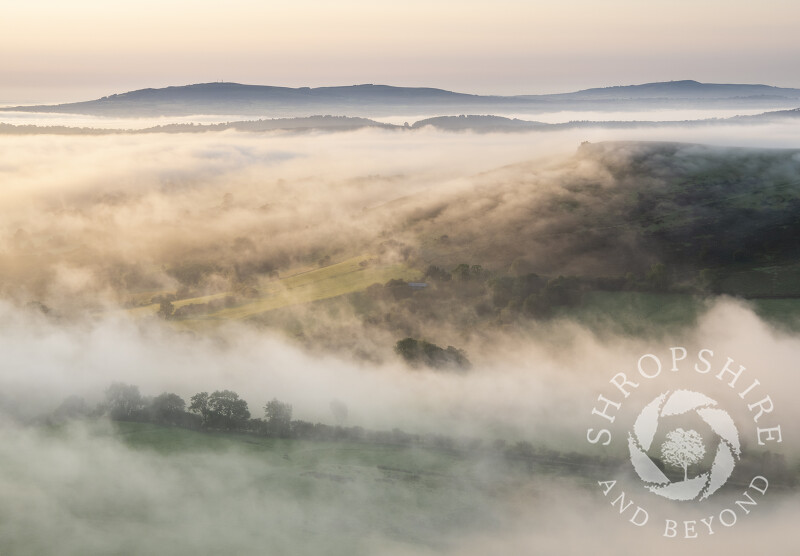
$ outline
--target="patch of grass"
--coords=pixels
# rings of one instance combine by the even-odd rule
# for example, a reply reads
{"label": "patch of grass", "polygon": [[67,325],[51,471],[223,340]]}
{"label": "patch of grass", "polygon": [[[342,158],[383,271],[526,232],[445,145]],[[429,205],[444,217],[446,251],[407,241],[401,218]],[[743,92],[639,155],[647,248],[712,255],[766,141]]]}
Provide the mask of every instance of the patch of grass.
{"label": "patch of grass", "polygon": [[584,294],[582,306],[561,312],[563,316],[574,318],[583,324],[594,330],[632,335],[664,334],[686,326],[695,324],[699,315],[707,306],[702,298],[685,294],[631,292],[603,292],[597,291]]}
{"label": "patch of grass", "polygon": [[[189,511],[199,523],[225,523],[219,512],[234,509],[234,518],[243,520],[248,537],[219,540],[228,549],[215,552],[237,554],[327,554],[336,555],[375,554],[371,539],[403,545],[408,553],[424,553],[457,537],[465,531],[501,526],[516,510],[507,500],[533,481],[530,471],[507,465],[498,453],[491,456],[427,447],[346,441],[319,441],[265,438],[246,434],[209,433],[146,423],[115,422],[111,429],[99,421],[92,434],[111,438],[126,445],[135,461],[174,479],[166,490],[179,495],[168,503],[178,510]],[[166,499],[149,491],[138,495],[134,487],[121,489],[128,497],[95,492],[95,497],[71,497],[69,508],[78,507],[81,523],[113,530],[118,524],[135,532],[129,545],[117,551],[84,549],[81,554],[198,553],[186,548],[192,536],[171,537],[174,525],[183,525],[181,518],[154,511],[152,501]],[[40,530],[33,527],[21,534],[0,539],[3,554],[20,552]],[[69,441],[68,428],[51,428],[48,433]],[[76,485],[75,492],[82,493],[86,483]],[[112,480],[124,483],[127,477],[121,476]],[[248,523],[260,524],[257,528],[248,530]],[[50,549],[28,553],[54,553]]]}
{"label": "patch of grass", "polygon": [[771,323],[792,332],[800,332],[800,298],[794,298],[790,299],[760,299],[748,300],[758,316]]}
{"label": "patch of grass", "polygon": [[113,422],[116,436],[131,447],[155,450],[164,454],[182,452],[205,451],[225,451],[237,449],[244,449],[251,450],[255,447],[262,449],[280,449],[280,443],[285,443],[285,440],[234,434],[195,431],[178,427],[172,427],[153,424],[133,422]]}
{"label": "patch of grass", "polygon": [[[708,300],[702,297],[687,294],[631,292],[591,292],[584,294],[582,306],[562,310],[558,315],[575,319],[594,330],[616,334],[621,333],[638,336],[667,334],[682,328],[696,324],[698,318],[708,307]],[[800,331],[800,298],[767,298],[746,300],[757,315],[769,323],[793,331]]]}
{"label": "patch of grass", "polygon": [[207,316],[216,319],[242,319],[279,308],[331,298],[366,289],[372,283],[384,283],[392,278],[409,279],[417,276],[418,272],[403,264],[385,265],[381,266],[370,264],[368,257],[360,256],[339,263],[273,281],[260,298],[250,303],[222,310]]}
{"label": "patch of grass", "polygon": [[[334,264],[320,268],[306,269],[279,279],[263,280],[259,285],[260,296],[252,301],[192,319],[184,320],[210,320],[243,319],[266,312],[285,307],[313,302],[364,290],[373,283],[384,283],[393,278],[404,279],[411,279],[419,276],[419,272],[402,263],[385,265],[375,263],[367,256],[362,255]],[[205,303],[231,295],[230,291],[175,301],[173,305],[176,309],[186,305]],[[156,313],[160,307],[157,303],[129,310],[130,314],[142,316]]]}
{"label": "patch of grass", "polygon": [[746,297],[791,297],[800,296],[800,265],[785,265],[778,266],[754,268],[741,270],[733,270],[722,275],[719,288],[726,293]]}
{"label": "patch of grass", "polygon": [[297,468],[312,469],[334,463],[340,468],[382,468],[417,473],[446,475],[454,473],[464,457],[452,451],[404,445],[345,441],[320,441],[272,438],[242,433],[205,432],[147,423],[129,422],[114,422],[114,435],[132,448],[152,450],[165,454],[208,451],[223,452],[234,450],[253,453],[265,458],[272,464],[290,465]]}
{"label": "patch of grass", "polygon": [[[223,292],[221,293],[211,294],[203,296],[172,301],[173,307],[177,309],[183,306],[193,304],[207,303],[214,300],[221,299],[232,294],[229,292]],[[159,304],[149,304],[149,305],[138,307],[127,311],[131,314],[140,316],[150,314],[155,314],[158,310],[160,306]],[[164,291],[160,292],[154,292],[153,296],[160,294],[168,294],[168,291]]]}

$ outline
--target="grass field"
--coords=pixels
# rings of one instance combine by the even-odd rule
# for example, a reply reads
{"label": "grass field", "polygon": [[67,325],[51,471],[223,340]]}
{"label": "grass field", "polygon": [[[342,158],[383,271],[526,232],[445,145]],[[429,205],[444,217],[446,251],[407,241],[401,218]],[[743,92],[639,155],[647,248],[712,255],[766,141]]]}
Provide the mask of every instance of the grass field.
{"label": "grass field", "polygon": [[278,531],[270,532],[268,523],[260,534],[273,538],[277,548],[285,537],[293,539],[290,553],[349,554],[370,553],[364,542],[377,538],[404,546],[413,553],[442,546],[451,536],[476,528],[490,528],[502,523],[507,497],[516,497],[528,487],[534,477],[525,467],[508,467],[502,460],[441,449],[372,443],[272,439],[243,434],[208,433],[148,424],[117,422],[111,434],[134,451],[161,460],[160,465],[182,465],[188,461],[196,473],[214,459],[230,462],[230,473],[246,473],[247,488],[257,493],[266,505],[286,505],[286,515],[299,516],[285,519]]}
{"label": "grass field", "polygon": [[798,296],[800,284],[800,264],[770,266],[740,269],[733,268],[721,277],[719,288],[725,293],[747,297],[760,298],[764,297],[785,298],[792,298]]}
{"label": "grass field", "polygon": [[581,306],[562,310],[562,316],[573,318],[590,328],[616,334],[640,335],[644,333],[668,333],[682,327],[694,324],[706,305],[702,298],[685,294],[665,294],[634,292],[606,292],[597,291],[585,293]]}
{"label": "grass field", "polygon": [[[260,296],[247,302],[188,320],[212,320],[243,319],[280,308],[327,299],[363,290],[375,283],[384,283],[393,278],[407,280],[419,276],[418,272],[401,263],[393,264],[380,264],[362,255],[338,263],[315,269],[304,269],[279,279],[264,279],[259,285]],[[173,305],[176,309],[187,305],[206,303],[232,295],[232,291],[174,301]],[[158,303],[129,310],[131,314],[140,316],[157,313],[159,307]]]}
{"label": "grass field", "polygon": [[411,279],[420,273],[402,264],[386,265],[378,265],[371,263],[368,257],[361,256],[349,259],[336,264],[313,270],[296,274],[267,283],[266,289],[261,297],[253,302],[226,309],[210,314],[206,318],[221,319],[241,319],[279,308],[331,298],[362,290],[375,283],[384,283],[393,278],[402,279]]}
{"label": "grass field", "polygon": [[356,476],[368,469],[394,468],[410,474],[434,474],[440,477],[460,475],[459,467],[468,461],[457,452],[441,449],[411,447],[402,445],[340,441],[318,441],[272,438],[241,433],[203,432],[154,424],[130,422],[114,422],[115,435],[131,448],[152,450],[164,454],[201,451],[224,452],[234,450],[258,456],[271,465],[303,471],[318,470],[329,463],[335,463],[340,472]]}
{"label": "grass field", "polygon": [[[560,315],[564,317],[573,318],[592,329],[609,333],[633,335],[652,334],[659,335],[674,332],[681,328],[695,324],[699,316],[708,308],[715,298],[707,298],[689,294],[630,292],[595,292],[585,294],[580,307],[562,309]],[[767,298],[744,300],[758,316],[775,326],[795,331],[800,330],[800,298]]]}
{"label": "grass field", "polygon": [[791,299],[761,299],[751,300],[750,303],[758,315],[769,322],[794,332],[800,331],[800,298],[793,298]]}

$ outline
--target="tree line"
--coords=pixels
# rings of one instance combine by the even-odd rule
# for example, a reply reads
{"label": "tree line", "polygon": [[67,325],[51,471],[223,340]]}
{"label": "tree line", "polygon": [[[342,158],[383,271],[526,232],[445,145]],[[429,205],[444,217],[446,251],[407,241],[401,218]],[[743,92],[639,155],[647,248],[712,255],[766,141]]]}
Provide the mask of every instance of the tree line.
{"label": "tree line", "polygon": [[52,413],[55,420],[88,417],[99,417],[106,416],[115,421],[149,422],[198,430],[251,432],[278,437],[289,437],[292,431],[292,406],[275,398],[267,402],[263,408],[263,417],[252,418],[247,402],[232,390],[219,390],[212,392],[199,392],[192,396],[188,403],[176,393],[165,392],[153,397],[143,396],[136,385],[114,382],[105,390],[104,400],[91,409],[82,397],[70,396]]}
{"label": "tree line", "polygon": [[[358,426],[344,426],[348,413],[347,405],[337,399],[330,403],[333,418],[340,424],[332,425],[293,419],[293,406],[274,398],[263,406],[263,417],[252,418],[247,402],[231,389],[197,393],[191,397],[188,404],[178,394],[165,392],[154,397],[143,396],[136,385],[114,382],[105,391],[104,400],[91,409],[82,397],[70,396],[52,413],[51,419],[57,421],[80,418],[100,418],[105,416],[114,421],[144,422],[208,432],[241,433],[278,438],[330,441],[345,441],[401,445],[413,445],[464,453],[481,452],[495,454],[511,465],[519,465],[531,472],[538,468],[582,467],[587,466],[617,468],[625,458],[618,455],[610,455],[600,459],[575,452],[565,453],[525,441],[510,443],[502,438],[487,442],[483,439],[472,437],[454,437],[442,434],[414,434],[395,428],[391,430],[371,430]],[[797,484],[799,468],[793,468],[784,456],[767,452],[758,462],[750,462],[755,473],[758,469],[767,469],[778,484],[792,486]]]}
{"label": "tree line", "polygon": [[532,451],[519,448],[531,444],[524,442],[509,445],[502,438],[489,443],[480,438],[460,437],[432,433],[414,434],[395,428],[391,430],[371,430],[358,426],[344,426],[348,416],[347,405],[336,399],[330,403],[331,414],[337,425],[293,419],[293,405],[274,398],[263,406],[263,417],[253,418],[246,401],[232,390],[220,390],[212,392],[200,392],[191,396],[188,403],[178,394],[165,392],[153,397],[143,396],[137,386],[114,381],[105,391],[104,400],[92,408],[79,396],[69,396],[51,415],[51,421],[59,422],[70,419],[107,417],[114,421],[144,422],[208,432],[242,433],[281,438],[351,441],[403,445],[417,445],[456,451],[492,450],[512,459],[534,455]]}

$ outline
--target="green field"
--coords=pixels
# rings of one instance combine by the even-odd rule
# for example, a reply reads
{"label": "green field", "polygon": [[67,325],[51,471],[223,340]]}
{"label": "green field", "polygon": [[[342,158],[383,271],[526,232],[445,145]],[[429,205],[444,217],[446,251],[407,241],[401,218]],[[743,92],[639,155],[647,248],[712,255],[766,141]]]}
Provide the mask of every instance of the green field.
{"label": "green field", "polygon": [[[481,452],[473,454],[444,449],[373,443],[273,439],[244,434],[209,433],[148,424],[118,422],[111,434],[134,451],[165,466],[190,464],[193,473],[203,473],[203,466],[210,466],[217,474],[219,462],[230,462],[231,473],[246,473],[246,488],[257,495],[266,507],[287,505],[287,516],[273,532],[274,523],[266,523],[259,535],[272,542],[272,550],[263,553],[312,554],[370,554],[369,539],[381,538],[381,544],[396,543],[411,554],[440,548],[465,531],[500,526],[510,497],[514,498],[532,486],[533,477],[528,466],[510,465],[496,452],[491,457]],[[278,549],[287,537],[292,545]],[[237,483],[241,477],[221,480]]]}
{"label": "green field", "polygon": [[629,292],[609,292],[595,291],[584,294],[581,306],[574,308],[564,309],[561,315],[573,318],[592,329],[618,334],[639,335],[645,333],[669,333],[682,327],[694,324],[701,313],[707,307],[707,303],[700,297],[684,294]]}
{"label": "green field", "polygon": [[131,422],[114,422],[115,436],[132,448],[151,450],[164,454],[171,454],[204,451],[223,452],[234,450],[262,458],[265,463],[297,472],[310,471],[319,471],[331,463],[344,476],[355,477],[382,468],[392,468],[404,473],[420,475],[436,475],[440,478],[453,477],[463,474],[461,467],[468,467],[469,460],[458,452],[452,450],[410,447],[401,445],[345,441],[318,441],[272,438],[241,433],[204,432],[154,424]]}
{"label": "green field", "polygon": [[[562,309],[559,315],[568,318],[572,318],[594,330],[612,334],[641,335],[659,335],[673,333],[684,327],[695,325],[698,319],[717,298],[676,293],[616,292],[595,291],[584,294],[580,307]],[[753,299],[743,300],[760,317],[772,325],[796,331],[800,329],[800,298],[775,298],[773,299]]]}

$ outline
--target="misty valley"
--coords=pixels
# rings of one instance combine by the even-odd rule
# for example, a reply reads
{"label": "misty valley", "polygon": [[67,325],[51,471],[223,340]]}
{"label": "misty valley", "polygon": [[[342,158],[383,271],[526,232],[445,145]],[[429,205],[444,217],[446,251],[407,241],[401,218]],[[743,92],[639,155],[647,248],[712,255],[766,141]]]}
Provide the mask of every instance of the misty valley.
{"label": "misty valley", "polygon": [[[794,526],[800,462],[795,432],[800,344],[800,157],[796,89],[681,81],[553,95],[477,96],[432,89],[379,87],[261,88],[226,83],[139,90],[86,102],[0,109],[0,480],[0,554],[525,554],[630,553],[706,553],[710,547],[735,553],[760,549],[759,539]],[[581,111],[656,110],[665,106],[751,111],[725,118],[572,121],[545,123],[515,116]],[[739,391],[700,371],[679,373],[668,363],[677,351],[714,358],[714,374],[729,354],[747,373]],[[693,477],[719,492],[693,507],[652,494]],[[643,379],[633,371],[650,355],[664,362],[661,380],[683,380],[680,386]],[[762,445],[760,428],[781,421],[782,440]],[[611,533],[625,539],[630,551],[591,540]],[[683,402],[664,403],[667,392],[689,392]],[[716,442],[688,448],[701,431]],[[720,383],[715,399],[693,392]],[[771,394],[769,402],[756,400],[756,382]],[[737,505],[749,491],[759,501]]]}

